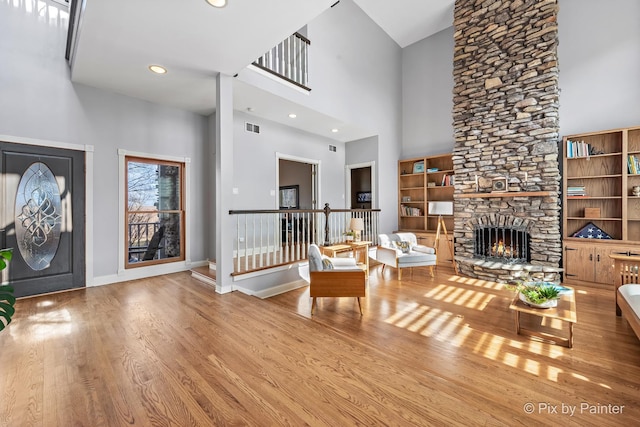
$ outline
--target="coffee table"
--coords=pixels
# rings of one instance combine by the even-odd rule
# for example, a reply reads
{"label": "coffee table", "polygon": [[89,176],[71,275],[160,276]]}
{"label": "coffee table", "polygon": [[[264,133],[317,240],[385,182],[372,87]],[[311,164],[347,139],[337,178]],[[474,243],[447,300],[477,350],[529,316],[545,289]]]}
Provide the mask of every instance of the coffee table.
{"label": "coffee table", "polygon": [[[575,291],[570,288],[572,292],[563,294],[558,301],[557,307],[544,309],[531,307],[520,300],[517,292],[509,308],[515,311],[515,319],[516,333],[519,334],[540,338],[546,341],[572,348],[573,346],[573,326],[577,322],[575,296]],[[544,318],[557,319],[569,324],[569,337],[565,338],[538,331],[531,330],[523,328],[520,323],[520,319],[521,313],[523,313]]]}

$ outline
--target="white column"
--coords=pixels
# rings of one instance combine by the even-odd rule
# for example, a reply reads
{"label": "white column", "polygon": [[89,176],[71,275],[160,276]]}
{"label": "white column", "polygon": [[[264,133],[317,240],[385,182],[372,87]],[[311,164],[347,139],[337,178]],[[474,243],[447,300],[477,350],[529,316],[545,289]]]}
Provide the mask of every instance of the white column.
{"label": "white column", "polygon": [[233,84],[233,77],[220,73],[216,80],[215,160],[215,249],[216,271],[216,293],[226,293],[233,290],[231,273],[233,272],[233,257],[234,227],[229,211],[233,209],[233,196],[232,192],[233,182]]}

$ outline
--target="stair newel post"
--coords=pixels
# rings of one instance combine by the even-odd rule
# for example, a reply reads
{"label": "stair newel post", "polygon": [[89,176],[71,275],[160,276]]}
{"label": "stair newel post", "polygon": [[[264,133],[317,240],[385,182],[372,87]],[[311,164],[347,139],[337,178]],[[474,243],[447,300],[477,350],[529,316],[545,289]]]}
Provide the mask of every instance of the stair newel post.
{"label": "stair newel post", "polygon": [[325,234],[323,246],[328,246],[330,245],[329,234],[329,229],[330,231],[329,224],[329,218],[331,210],[329,206],[329,203],[325,203],[324,211],[325,219]]}

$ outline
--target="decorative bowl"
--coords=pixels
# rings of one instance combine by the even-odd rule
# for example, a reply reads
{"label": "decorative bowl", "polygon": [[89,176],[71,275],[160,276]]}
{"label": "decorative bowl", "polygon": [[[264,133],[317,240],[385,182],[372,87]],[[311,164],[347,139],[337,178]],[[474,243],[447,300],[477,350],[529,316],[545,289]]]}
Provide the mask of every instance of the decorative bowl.
{"label": "decorative bowl", "polygon": [[539,308],[543,309],[557,307],[558,299],[554,299],[548,300],[543,303],[539,304],[534,303],[528,300],[524,294],[520,293],[519,294],[519,299],[525,304],[534,308]]}

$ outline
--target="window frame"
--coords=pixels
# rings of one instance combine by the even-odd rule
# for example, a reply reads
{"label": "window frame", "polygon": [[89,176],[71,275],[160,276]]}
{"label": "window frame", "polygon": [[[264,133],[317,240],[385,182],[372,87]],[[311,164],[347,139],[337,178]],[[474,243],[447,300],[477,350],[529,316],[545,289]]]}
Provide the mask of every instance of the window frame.
{"label": "window frame", "polygon": [[[154,157],[143,157],[138,155],[124,154],[124,201],[123,205],[124,215],[124,228],[122,231],[124,235],[124,269],[132,269],[157,265],[181,262],[186,260],[186,196],[186,173],[187,161],[181,161],[171,160]],[[129,212],[179,214],[180,216],[180,256],[162,259],[156,259],[145,261],[129,262]],[[158,165],[174,166],[179,168],[179,208],[175,210],[139,211],[129,211],[128,203],[129,199],[129,163],[131,162]]]}

